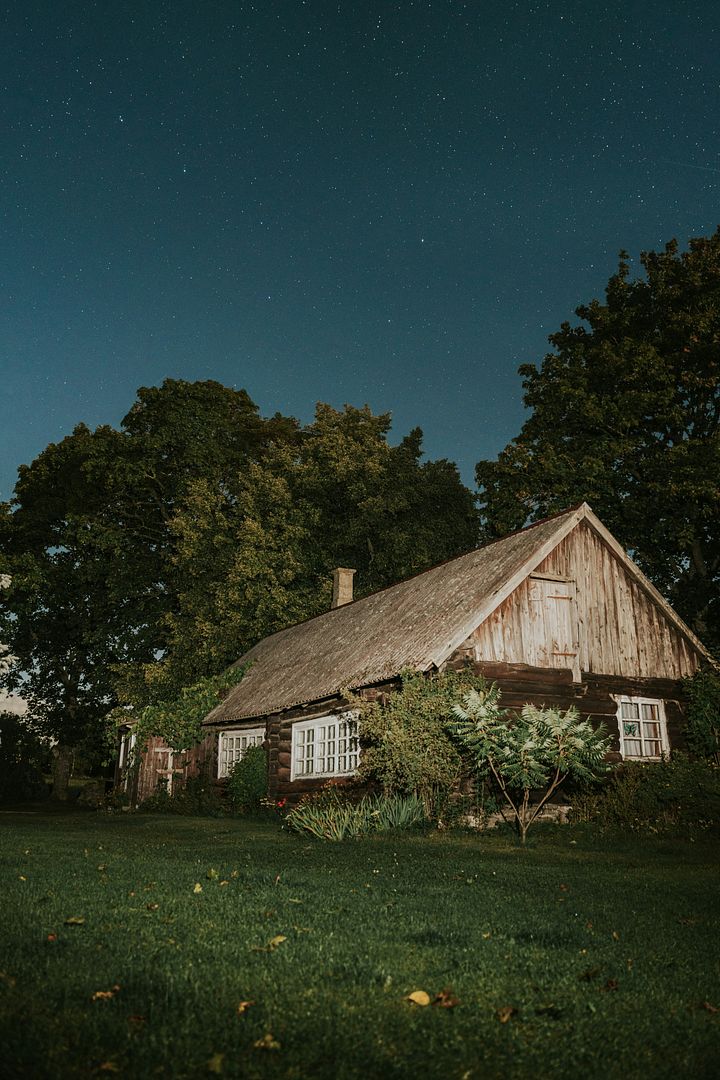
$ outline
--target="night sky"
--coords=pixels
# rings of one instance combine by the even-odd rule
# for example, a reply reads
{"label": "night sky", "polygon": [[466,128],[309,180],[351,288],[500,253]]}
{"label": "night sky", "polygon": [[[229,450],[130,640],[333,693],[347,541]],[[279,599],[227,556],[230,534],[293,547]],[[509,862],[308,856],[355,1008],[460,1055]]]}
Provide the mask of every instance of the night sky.
{"label": "night sky", "polygon": [[600,295],[623,247],[632,254],[714,231],[720,220],[720,5],[715,2],[574,2],[310,0],[121,0],[98,3],[25,0],[8,5],[0,37],[0,320],[0,498],[9,498],[18,468],[81,422],[118,424],[140,387],[170,378],[209,379],[247,389],[265,416],[279,410],[309,421],[318,400],[393,412],[395,439],[417,424],[425,429],[427,455],[455,459],[470,484],[477,459],[494,456],[519,430],[524,416],[517,366],[543,358],[547,336],[582,302]]}

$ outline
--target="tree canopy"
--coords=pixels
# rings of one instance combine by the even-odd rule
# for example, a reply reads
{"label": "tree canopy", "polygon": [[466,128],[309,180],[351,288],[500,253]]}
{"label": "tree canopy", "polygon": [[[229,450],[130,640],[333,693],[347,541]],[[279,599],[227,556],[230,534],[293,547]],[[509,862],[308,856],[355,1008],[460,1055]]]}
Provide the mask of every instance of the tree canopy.
{"label": "tree canopy", "polygon": [[533,411],[519,434],[494,461],[481,461],[477,467],[482,533],[491,539],[582,501],[588,502],[709,647],[720,646],[720,228],[713,236],[691,240],[687,251],[680,252],[674,240],[661,251],[641,254],[642,275],[632,279],[627,255],[621,252],[619,268],[608,283],[604,304],[596,300],[575,310],[583,325],[564,324],[549,339],[554,349],[539,366],[522,366],[525,405]]}
{"label": "tree canopy", "polygon": [[264,635],[329,607],[331,570],[338,565],[354,565],[360,592],[368,592],[469,548],[476,542],[477,522],[473,499],[451,462],[422,462],[421,431],[413,431],[395,447],[388,442],[390,418],[347,406],[342,412],[320,404],[314,422],[304,427],[285,416],[262,417],[247,393],[212,382],[168,380],[159,387],[142,388],[119,429],[79,425],[69,437],[47,447],[31,465],[21,467],[13,500],[0,506],[0,573],[10,575],[10,586],[0,592],[0,638],[18,660],[0,679],[10,690],[20,684],[45,732],[70,745],[96,732],[101,719],[120,701],[142,707],[177,698],[181,688],[217,674]]}

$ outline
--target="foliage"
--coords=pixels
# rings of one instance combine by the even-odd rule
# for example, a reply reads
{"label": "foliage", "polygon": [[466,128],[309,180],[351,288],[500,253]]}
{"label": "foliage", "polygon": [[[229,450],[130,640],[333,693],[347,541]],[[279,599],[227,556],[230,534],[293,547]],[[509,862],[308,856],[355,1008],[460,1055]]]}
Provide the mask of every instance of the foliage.
{"label": "foliage", "polygon": [[264,635],[329,607],[331,569],[341,564],[357,567],[359,592],[368,592],[475,545],[477,519],[472,496],[449,461],[423,462],[419,429],[394,446],[389,445],[390,416],[374,416],[369,409],[318,407],[315,422],[302,428],[290,417],[262,418],[247,393],[209,381],[166,380],[161,387],[142,388],[119,428],[78,426],[68,438],[47,447],[31,465],[21,467],[13,500],[0,506],[0,580],[11,584],[0,592],[0,637],[18,661],[0,674],[0,686],[22,690],[47,734],[70,746],[99,732],[105,715],[119,703],[139,708],[175,699],[183,688],[222,671]]}
{"label": "foliage", "polygon": [[234,810],[243,813],[258,809],[262,804],[262,800],[266,797],[268,780],[267,754],[263,746],[250,746],[245,751],[241,759],[235,764],[228,777],[225,790],[229,802]]}
{"label": "foliage", "polygon": [[222,798],[209,777],[202,776],[188,778],[184,783],[178,783],[173,789],[172,793],[168,792],[167,784],[161,783],[155,793],[139,805],[138,810],[145,813],[163,813],[187,816],[202,816],[219,817],[226,813]]}
{"label": "foliage", "polygon": [[173,750],[184,750],[198,744],[203,738],[202,720],[227,694],[242,678],[246,669],[242,666],[235,666],[218,675],[202,678],[192,685],[182,689],[179,695],[168,701],[160,701],[147,705],[136,713],[131,713],[122,708],[114,710],[107,719],[110,729],[116,732],[118,725],[132,720],[136,740],[134,751],[136,760],[147,748],[149,738],[158,737]]}
{"label": "foliage", "polygon": [[549,339],[554,349],[539,367],[523,365],[525,404],[533,413],[495,462],[479,462],[477,472],[483,530],[489,539],[586,500],[710,648],[720,644],[720,229],[710,237],[691,240],[687,251],[680,253],[674,240],[661,252],[642,253],[640,260],[645,275],[631,281],[628,259],[623,252],[617,273],[608,282],[605,301],[577,307],[576,314],[586,325],[572,326],[567,321]]}
{"label": "foliage", "polygon": [[384,700],[372,702],[359,698],[353,699],[353,705],[360,711],[360,735],[362,750],[358,774],[361,779],[378,782],[387,793],[418,794],[423,800],[428,816],[436,819],[441,816],[451,794],[458,786],[463,770],[462,756],[449,735],[445,723],[451,714],[453,705],[465,690],[484,686],[483,680],[469,671],[456,672],[451,670],[432,677],[408,671],[401,674],[401,686]]}
{"label": "foliage", "polygon": [[182,678],[160,695],[148,690],[141,677],[144,667],[168,648],[167,614],[177,606],[174,572],[175,542],[170,523],[192,482],[201,478],[220,487],[251,461],[258,460],[272,441],[295,438],[298,425],[284,418],[261,419],[247,394],[210,381],[194,383],[168,379],[161,388],[141,388],[119,431],[105,426],[92,431],[80,424],[68,438],[48,446],[30,466],[21,466],[13,500],[0,506],[0,570],[11,577],[10,587],[0,592],[0,640],[7,643],[18,662],[0,680],[9,690],[19,686],[47,734],[71,745],[98,732],[105,715],[120,699],[138,706],[173,692],[220,667],[193,672],[194,678]]}
{"label": "foliage", "polygon": [[477,516],[471,494],[461,483],[456,467],[447,461],[422,462],[421,431],[413,431],[394,448],[388,444],[390,417],[347,406],[341,412],[319,403],[314,422],[301,430],[297,442],[271,447],[260,462],[248,465],[221,488],[201,478],[192,484],[169,524],[177,545],[174,565],[178,604],[167,616],[168,650],[166,658],[146,672],[146,678],[166,678],[176,683],[181,671],[216,670],[268,634],[330,608],[331,571],[339,565],[356,568],[356,595],[362,596],[475,546],[477,538]]}
{"label": "foliage", "polygon": [[0,711],[0,802],[6,802],[45,799],[50,792],[43,778],[43,768],[47,768],[49,763],[49,745],[39,738],[27,718]]}
{"label": "foliage", "polygon": [[706,668],[699,671],[684,680],[684,689],[688,704],[687,711],[687,723],[683,733],[689,751],[695,756],[706,759],[720,766],[720,675],[717,671]]}
{"label": "foliage", "polygon": [[[449,730],[465,749],[482,776],[492,777],[517,829],[521,842],[525,843],[528,830],[550,798],[567,779],[590,782],[608,770],[604,760],[611,743],[602,726],[596,730],[572,707],[565,712],[551,708],[540,708],[526,703],[518,714],[500,708],[500,690],[494,685],[486,689],[472,690],[463,697],[463,705],[453,705],[454,720],[448,723]],[[532,792],[539,792],[539,800],[531,802]]]}
{"label": "foliage", "polygon": [[660,762],[626,762],[615,768],[599,790],[581,790],[573,800],[573,820],[596,822],[603,827],[655,832],[685,827],[720,827],[720,771],[716,765],[675,752],[671,757]]}
{"label": "foliage", "polygon": [[[716,955],[720,921],[717,899],[718,843],[707,833],[695,837],[607,836],[586,826],[539,833],[522,858],[505,832],[477,835],[422,830],[379,834],[348,844],[302,842],[269,820],[89,815],[39,813],[4,817],[0,886],[0,1043],[5,1077],[207,1077],[209,1060],[223,1058],[222,1077],[288,1077],[336,1080],[485,1077],[620,1080],[629,1074],[654,1080],[715,1075],[718,1035]],[[459,1006],[418,1008],[405,999],[412,991],[426,990],[433,999],[449,986]],[[282,1046],[272,1054],[254,1047],[269,1031]],[[498,1011],[510,1007],[516,1011],[502,1024]],[[117,987],[113,998],[90,1000]]]}
{"label": "foliage", "polygon": [[371,813],[373,819],[373,831],[380,832],[408,829],[427,822],[427,812],[423,800],[415,794],[405,795],[399,794],[391,795],[382,793],[374,798]]}
{"label": "foliage", "polygon": [[289,828],[300,833],[308,833],[318,839],[338,841],[364,836],[374,832],[383,832],[398,829],[407,829],[427,821],[427,816],[424,803],[417,795],[387,794],[365,795],[359,800],[336,786],[330,786],[313,796],[303,798],[297,806],[289,812],[285,820]]}

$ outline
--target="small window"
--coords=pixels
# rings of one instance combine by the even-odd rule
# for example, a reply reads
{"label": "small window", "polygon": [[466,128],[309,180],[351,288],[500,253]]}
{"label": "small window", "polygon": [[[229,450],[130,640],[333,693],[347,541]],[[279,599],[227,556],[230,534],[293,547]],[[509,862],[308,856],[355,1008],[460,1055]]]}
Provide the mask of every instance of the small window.
{"label": "small window", "polygon": [[359,759],[358,728],[357,715],[349,712],[337,715],[326,715],[313,720],[301,722],[293,725],[291,777],[292,781],[301,777],[326,777],[350,775],[356,772]]}
{"label": "small window", "polygon": [[258,727],[249,729],[221,732],[219,737],[218,758],[218,777],[223,778],[228,776],[237,762],[241,760],[247,749],[252,746],[262,746],[266,734],[264,728]]}
{"label": "small window", "polygon": [[669,751],[663,701],[636,697],[621,697],[619,701],[618,719],[620,739],[620,748],[623,758],[630,760],[658,760]]}

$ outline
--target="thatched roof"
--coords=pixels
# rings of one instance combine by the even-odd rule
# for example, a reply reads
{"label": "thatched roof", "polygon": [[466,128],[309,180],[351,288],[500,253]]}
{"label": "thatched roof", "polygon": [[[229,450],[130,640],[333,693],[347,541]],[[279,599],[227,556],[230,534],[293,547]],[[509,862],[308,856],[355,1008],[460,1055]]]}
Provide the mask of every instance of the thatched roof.
{"label": "thatched roof", "polygon": [[205,718],[205,724],[224,723],[261,716],[335,696],[347,689],[357,689],[390,680],[404,670],[426,671],[439,667],[545,558],[580,521],[587,521],[603,538],[636,579],[681,631],[706,651],[587,506],[583,505],[545,520],[419,574],[400,583],[276,633],[258,643],[237,662],[249,665],[247,673],[229,695]]}

